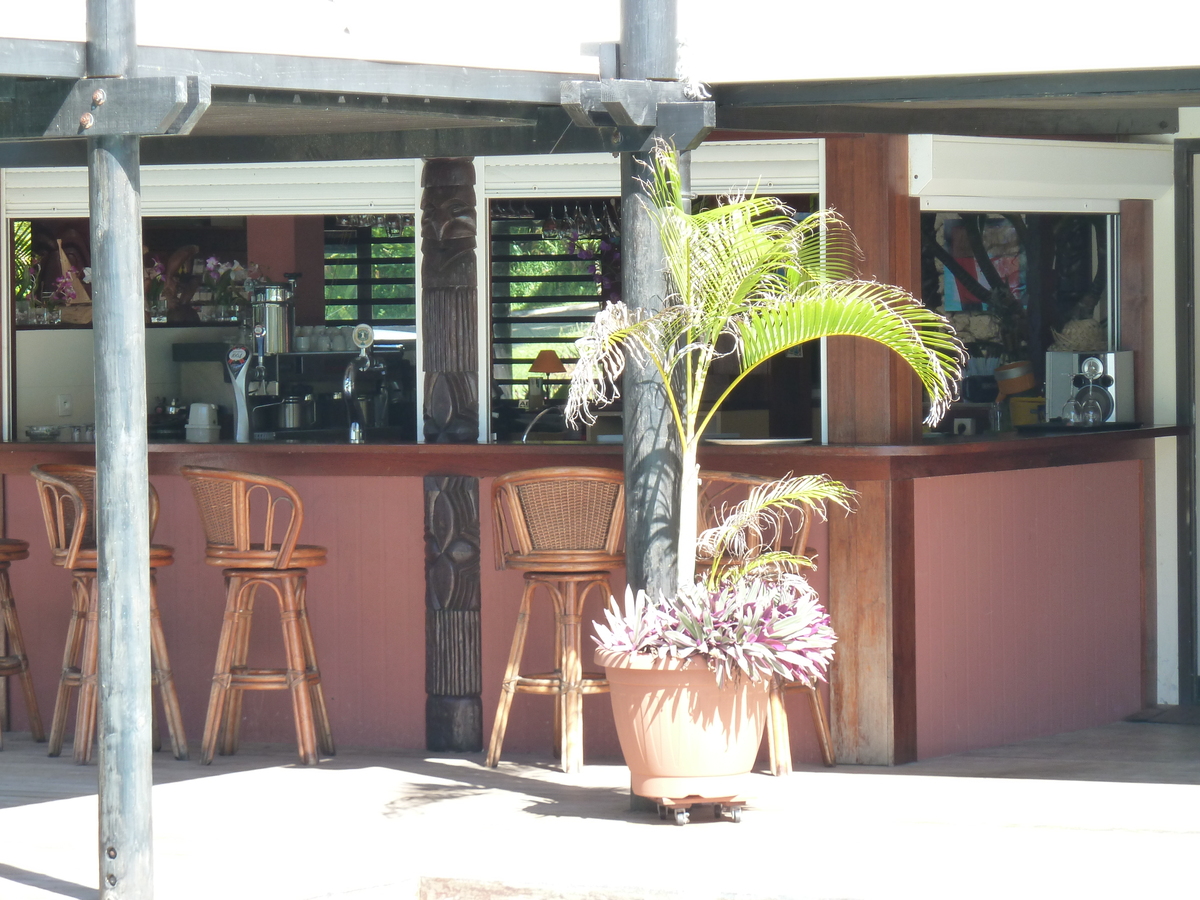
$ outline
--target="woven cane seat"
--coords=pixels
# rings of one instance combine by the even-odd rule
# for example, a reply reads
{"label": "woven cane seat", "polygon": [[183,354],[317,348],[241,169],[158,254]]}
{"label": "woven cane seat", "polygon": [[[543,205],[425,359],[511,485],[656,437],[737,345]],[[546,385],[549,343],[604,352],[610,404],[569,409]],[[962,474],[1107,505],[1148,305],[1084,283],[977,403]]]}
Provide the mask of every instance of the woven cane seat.
{"label": "woven cane seat", "polygon": [[9,538],[0,538],[0,562],[10,562],[27,559],[29,554],[28,551],[29,545],[27,541]]}
{"label": "woven cane seat", "polygon": [[[153,544],[150,548],[150,568],[157,569],[171,566],[174,561],[173,555],[174,547]],[[98,548],[94,547],[80,547],[71,568],[95,570],[98,565]],[[68,556],[67,552],[54,550],[51,557],[52,563],[57,566],[64,567]]]}
{"label": "woven cane seat", "polygon": [[[257,569],[269,569],[278,568],[275,564],[279,557],[280,545],[276,544],[264,550],[260,544],[246,550],[228,549],[215,544],[207,547],[205,561],[207,565],[228,568]],[[296,545],[290,555],[288,568],[311,568],[325,565],[327,560],[327,551],[325,547],[313,545]]]}

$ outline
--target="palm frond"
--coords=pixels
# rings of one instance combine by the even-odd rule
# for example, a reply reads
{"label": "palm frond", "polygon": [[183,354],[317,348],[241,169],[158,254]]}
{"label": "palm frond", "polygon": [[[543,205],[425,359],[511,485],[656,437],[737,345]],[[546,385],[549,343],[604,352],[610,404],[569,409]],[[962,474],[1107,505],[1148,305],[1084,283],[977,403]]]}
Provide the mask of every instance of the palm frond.
{"label": "palm frond", "polygon": [[745,373],[780,351],[820,337],[845,335],[872,339],[894,350],[913,368],[930,395],[931,407],[926,423],[934,424],[941,418],[956,395],[958,378],[966,358],[965,350],[945,318],[929,310],[900,288],[869,281],[842,281],[817,285],[795,298],[781,298],[776,304],[757,307],[737,323],[743,346],[742,369]]}
{"label": "palm frond", "polygon": [[697,540],[697,553],[715,560],[744,560],[757,552],[757,548],[780,532],[786,521],[796,527],[791,517],[813,515],[825,519],[828,504],[835,504],[847,510],[851,509],[855,492],[844,484],[824,475],[788,476],[753,487],[746,498],[721,514],[719,524],[701,533]]}
{"label": "palm frond", "polygon": [[739,564],[712,570],[704,583],[710,589],[715,589],[725,584],[734,584],[746,580],[753,574],[763,572],[772,576],[782,574],[800,574],[804,568],[815,569],[815,564],[811,558],[799,555],[789,551],[771,551],[749,559]]}

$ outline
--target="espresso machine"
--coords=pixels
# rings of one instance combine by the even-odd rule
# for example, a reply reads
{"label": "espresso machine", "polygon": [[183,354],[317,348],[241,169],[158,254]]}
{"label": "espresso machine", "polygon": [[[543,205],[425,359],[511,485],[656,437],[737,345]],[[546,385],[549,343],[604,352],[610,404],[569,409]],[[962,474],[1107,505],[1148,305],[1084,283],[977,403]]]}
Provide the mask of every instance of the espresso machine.
{"label": "espresso machine", "polygon": [[[251,350],[254,364],[241,373],[245,392],[246,424],[242,427],[238,416],[237,383],[231,370],[230,375],[235,387],[235,433],[247,431],[256,439],[271,439],[268,432],[273,432],[275,421],[283,421],[279,415],[293,418],[298,428],[304,416],[295,414],[295,404],[292,397],[282,398],[280,391],[280,359],[292,351],[295,320],[294,301],[296,282],[301,273],[286,273],[287,283],[253,282],[247,281],[246,286],[250,299],[250,318]],[[286,400],[287,412],[282,412]]]}
{"label": "espresso machine", "polygon": [[336,349],[279,350],[280,342],[270,333],[269,311],[255,323],[249,346],[236,346],[238,360],[226,365],[235,396],[235,431],[238,440],[331,443],[416,440],[416,377],[413,355],[407,351],[417,337],[412,332],[386,328],[375,330],[363,323],[353,328],[352,350],[340,339]]}

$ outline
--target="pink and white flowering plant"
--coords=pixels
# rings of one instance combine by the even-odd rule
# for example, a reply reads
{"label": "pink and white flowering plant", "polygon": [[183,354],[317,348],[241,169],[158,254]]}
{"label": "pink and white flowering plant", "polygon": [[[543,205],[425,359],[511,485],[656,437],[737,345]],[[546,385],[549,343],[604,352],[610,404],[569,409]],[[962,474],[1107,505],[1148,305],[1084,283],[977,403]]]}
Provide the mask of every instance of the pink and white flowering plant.
{"label": "pink and white flowering plant", "polygon": [[203,285],[213,294],[213,302],[220,305],[239,305],[247,300],[245,283],[248,279],[252,281],[259,279],[261,275],[258,265],[250,262],[245,268],[239,261],[223,262],[214,255],[205,260],[205,267],[202,279]]}
{"label": "pink and white flowering plant", "polygon": [[636,593],[627,588],[623,610],[614,600],[605,611],[605,623],[594,622],[596,644],[606,649],[667,659],[701,658],[715,674],[719,685],[743,677],[755,682],[775,678],[812,685],[823,680],[833,656],[836,636],[813,588],[801,574],[783,572],[750,575],[709,588],[702,580],[669,596],[651,600],[643,590]]}

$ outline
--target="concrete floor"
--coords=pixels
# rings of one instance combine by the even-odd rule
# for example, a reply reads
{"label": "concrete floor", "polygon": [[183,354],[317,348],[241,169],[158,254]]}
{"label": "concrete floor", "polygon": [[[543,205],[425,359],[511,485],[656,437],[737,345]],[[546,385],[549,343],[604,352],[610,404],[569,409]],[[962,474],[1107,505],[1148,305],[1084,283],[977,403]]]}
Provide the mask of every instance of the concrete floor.
{"label": "concrete floor", "polygon": [[[566,777],[542,760],[514,759],[487,771],[476,757],[345,751],[313,770],[291,765],[292,747],[258,745],[206,767],[155,755],[155,896],[161,900],[414,900],[505,898],[509,900],[568,900],[842,898],[1165,898],[1200,896],[1194,861],[1200,851],[1200,726],[1124,723],[889,769],[806,769],[784,779],[756,776],[758,796],[739,825],[699,814],[683,829],[629,809],[627,771],[620,765],[588,765],[581,776]],[[0,758],[0,899],[43,900],[96,897],[96,769],[49,757],[25,735],[6,734]]]}

